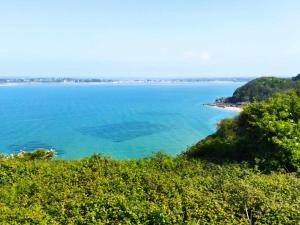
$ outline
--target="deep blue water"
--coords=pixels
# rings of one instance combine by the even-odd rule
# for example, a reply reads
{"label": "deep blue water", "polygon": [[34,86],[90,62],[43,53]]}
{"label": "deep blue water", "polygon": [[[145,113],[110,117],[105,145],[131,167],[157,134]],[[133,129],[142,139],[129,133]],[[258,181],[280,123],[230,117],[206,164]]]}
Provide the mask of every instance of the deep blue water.
{"label": "deep blue water", "polygon": [[40,147],[56,149],[60,158],[77,159],[99,152],[117,159],[137,158],[148,155],[157,151],[163,151],[174,155],[181,152],[194,143],[215,131],[217,121],[223,118],[235,116],[235,112],[204,106],[203,103],[212,102],[215,98],[230,95],[242,83],[200,83],[202,84],[174,85],[104,85],[100,86],[84,85],[40,85],[6,86],[0,87],[0,151],[10,153],[21,149],[30,150]]}

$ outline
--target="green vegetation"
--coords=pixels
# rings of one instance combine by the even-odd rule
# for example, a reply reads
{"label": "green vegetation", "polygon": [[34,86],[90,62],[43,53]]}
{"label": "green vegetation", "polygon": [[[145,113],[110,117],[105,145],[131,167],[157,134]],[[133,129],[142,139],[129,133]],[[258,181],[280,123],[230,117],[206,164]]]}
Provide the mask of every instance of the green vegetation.
{"label": "green vegetation", "polygon": [[[54,158],[55,154],[55,151],[53,150],[48,150],[43,148],[39,148],[32,152],[19,151],[21,152],[13,154],[9,157],[13,158],[17,158],[27,160],[44,159],[50,159]],[[2,158],[5,158],[4,154],[3,156],[2,154]],[[1,159],[1,155],[0,157]]]}
{"label": "green vegetation", "polygon": [[203,157],[218,160],[238,160],[236,161],[246,160],[258,166],[263,170],[270,171],[275,170],[296,171],[300,172],[300,101],[299,92],[294,91],[290,91],[285,93],[279,93],[275,94],[266,101],[253,103],[246,106],[241,114],[237,117],[233,119],[226,119],[220,122],[219,127],[216,133],[209,136],[192,147],[187,151],[186,155],[190,157]]}
{"label": "green vegetation", "polygon": [[159,153],[154,156],[138,160],[113,160],[97,155],[81,160],[62,160],[30,159],[16,156],[1,158],[0,163],[0,224],[255,224],[296,224],[300,217],[300,182],[296,174],[274,173],[267,175],[253,169],[246,164],[226,164],[220,165],[207,161],[188,159],[184,156],[172,157]]}
{"label": "green vegetation", "polygon": [[[23,152],[7,156],[0,153],[0,224],[298,224],[300,219],[300,90],[297,82],[299,75],[293,79],[263,78],[248,84],[259,83],[246,94],[260,100],[274,92],[293,86],[297,90],[292,90],[282,93],[276,93],[266,100],[249,104],[243,108],[243,112],[235,118],[222,120],[216,133],[199,142],[180,155],[173,158],[160,152],[151,157],[135,160],[114,160],[97,154],[81,160],[62,160],[52,159],[55,152],[44,149],[38,149],[33,152]],[[266,87],[266,91],[260,91]]]}
{"label": "green vegetation", "polygon": [[300,75],[297,76],[291,79],[285,78],[267,77],[263,77],[255,79],[249,82],[235,91],[233,95],[230,99],[235,101],[236,102],[251,102],[255,100],[258,101],[264,100],[271,96],[273,94],[277,92],[287,91],[289,89],[294,88],[300,90]]}

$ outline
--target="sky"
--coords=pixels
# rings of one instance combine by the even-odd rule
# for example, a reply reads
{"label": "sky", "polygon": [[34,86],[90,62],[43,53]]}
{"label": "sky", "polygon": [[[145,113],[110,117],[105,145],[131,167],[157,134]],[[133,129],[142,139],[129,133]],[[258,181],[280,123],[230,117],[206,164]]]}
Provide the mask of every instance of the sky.
{"label": "sky", "polygon": [[41,0],[0,0],[0,77],[26,76],[31,77],[92,77],[115,78],[181,78],[247,76],[293,76],[300,73],[300,0],[151,0],[53,0],[49,1]]}

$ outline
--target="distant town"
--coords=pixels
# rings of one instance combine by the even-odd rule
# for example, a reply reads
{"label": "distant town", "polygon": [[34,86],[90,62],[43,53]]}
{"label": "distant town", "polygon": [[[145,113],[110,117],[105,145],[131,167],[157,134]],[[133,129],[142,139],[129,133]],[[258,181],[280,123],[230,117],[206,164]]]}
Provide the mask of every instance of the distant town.
{"label": "distant town", "polygon": [[51,77],[49,78],[0,78],[0,84],[30,84],[37,83],[35,84],[44,83],[54,83],[77,84],[99,84],[129,83],[142,83],[140,84],[149,83],[187,83],[208,82],[246,82],[252,79],[250,78],[244,78],[246,77],[241,78],[237,77],[227,78],[198,78],[176,79],[110,79],[88,78],[59,78]]}

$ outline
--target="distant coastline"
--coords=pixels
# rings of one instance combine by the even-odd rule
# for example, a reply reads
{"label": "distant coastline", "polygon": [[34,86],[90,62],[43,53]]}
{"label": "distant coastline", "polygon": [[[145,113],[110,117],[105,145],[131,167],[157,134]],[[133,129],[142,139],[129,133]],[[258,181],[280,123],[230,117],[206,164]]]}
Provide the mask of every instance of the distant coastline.
{"label": "distant coastline", "polygon": [[114,80],[110,79],[95,79],[91,78],[87,79],[62,78],[11,78],[7,79],[3,78],[0,78],[0,86],[24,85],[48,84],[70,84],[93,85],[98,85],[113,84],[117,85],[128,84],[182,84],[190,84],[208,82],[226,83],[231,82],[246,82],[250,80],[250,78],[210,78],[188,79],[123,79],[125,80],[119,79]]}

